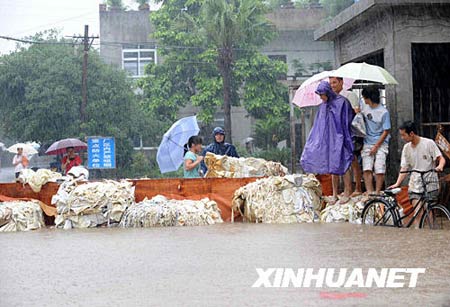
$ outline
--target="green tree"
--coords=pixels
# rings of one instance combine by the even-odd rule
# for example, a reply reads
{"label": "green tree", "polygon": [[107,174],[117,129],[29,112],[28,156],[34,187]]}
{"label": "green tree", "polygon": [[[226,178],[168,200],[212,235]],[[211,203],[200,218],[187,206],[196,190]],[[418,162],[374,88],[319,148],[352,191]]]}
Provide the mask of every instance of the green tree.
{"label": "green tree", "polygon": [[132,137],[139,134],[144,126],[156,126],[148,121],[154,120],[140,108],[139,102],[132,90],[132,85],[124,72],[105,64],[96,51],[89,52],[87,120],[82,124],[80,120],[81,91],[82,47],[70,45],[72,42],[57,38],[54,32],[46,35],[38,35],[30,39],[41,41],[27,48],[22,47],[10,54],[1,57],[0,74],[0,124],[3,131],[10,137],[22,141],[30,140],[48,142],[70,137],[84,138],[90,135],[116,137],[117,164],[119,168],[125,168],[131,163],[132,145]]}
{"label": "green tree", "polygon": [[328,16],[333,17],[340,13],[342,11],[351,6],[356,1],[352,0],[321,0],[320,2],[327,11],[328,12]]}
{"label": "green tree", "polygon": [[287,89],[277,81],[278,75],[286,73],[287,67],[284,63],[270,60],[258,52],[258,48],[268,42],[274,35],[274,30],[265,18],[266,7],[261,1],[245,0],[167,0],[159,10],[150,16],[156,29],[154,37],[159,40],[159,49],[163,59],[162,64],[148,66],[146,71],[147,75],[140,83],[144,90],[150,110],[158,114],[164,114],[166,120],[174,120],[179,108],[189,103],[200,108],[199,117],[206,124],[213,121],[217,107],[223,107],[224,111],[226,133],[231,137],[231,117],[230,110],[232,105],[238,105],[242,102],[252,115],[262,118],[282,113],[288,109]]}
{"label": "green tree", "polygon": [[110,7],[123,9],[124,7],[122,0],[106,0],[106,4]]}

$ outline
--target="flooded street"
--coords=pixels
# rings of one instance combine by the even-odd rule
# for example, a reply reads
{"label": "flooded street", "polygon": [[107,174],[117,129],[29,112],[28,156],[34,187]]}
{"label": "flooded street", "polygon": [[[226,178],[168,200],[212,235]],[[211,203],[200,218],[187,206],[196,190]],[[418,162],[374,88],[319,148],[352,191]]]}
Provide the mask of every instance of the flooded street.
{"label": "flooded street", "polygon": [[[345,224],[299,224],[291,225],[247,224],[238,223],[201,227],[134,229],[51,230],[0,234],[0,306],[76,306],[80,305],[101,306],[123,305],[128,306],[194,305],[205,306],[259,305],[270,306],[389,305],[443,306],[450,304],[450,247],[450,232],[396,229]],[[426,273],[419,276],[416,288],[385,289],[381,288],[251,288],[258,278],[256,268],[316,268],[426,268]]]}

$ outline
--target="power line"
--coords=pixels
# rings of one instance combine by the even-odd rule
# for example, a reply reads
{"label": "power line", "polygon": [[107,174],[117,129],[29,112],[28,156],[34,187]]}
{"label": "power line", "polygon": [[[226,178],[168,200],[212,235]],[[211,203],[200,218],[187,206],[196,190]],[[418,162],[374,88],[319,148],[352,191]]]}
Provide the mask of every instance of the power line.
{"label": "power line", "polygon": [[62,19],[49,23],[36,26],[32,27],[34,28],[29,28],[13,34],[13,35],[17,35],[28,32],[32,30],[33,30],[49,26],[61,23],[67,21],[83,17],[95,14],[97,13],[89,12],[91,13],[86,13],[79,15],[63,19]]}
{"label": "power line", "polygon": [[[91,46],[113,46],[122,47],[126,45],[145,45],[154,44],[154,49],[165,50],[202,50],[204,51],[210,49],[221,50],[224,48],[216,48],[205,46],[194,46],[172,45],[158,45],[156,41],[132,42],[123,42],[101,41],[98,43],[91,43]],[[255,52],[257,51],[263,53],[272,53],[295,52],[329,52],[329,49],[306,49],[308,50],[300,49],[272,50],[260,50],[256,49],[240,48],[233,48],[234,51]],[[4,39],[9,40],[32,44],[44,44],[67,45],[74,45],[74,42],[64,42],[42,41],[34,41],[22,39],[6,36],[0,36],[0,39]],[[82,38],[79,36],[72,36],[72,38]],[[99,38],[98,36],[94,38]]]}
{"label": "power line", "polygon": [[74,42],[65,42],[47,41],[35,41],[25,39],[21,39],[7,36],[1,36],[0,34],[0,39],[2,39],[19,42],[29,44],[33,44],[52,45],[74,45]]}

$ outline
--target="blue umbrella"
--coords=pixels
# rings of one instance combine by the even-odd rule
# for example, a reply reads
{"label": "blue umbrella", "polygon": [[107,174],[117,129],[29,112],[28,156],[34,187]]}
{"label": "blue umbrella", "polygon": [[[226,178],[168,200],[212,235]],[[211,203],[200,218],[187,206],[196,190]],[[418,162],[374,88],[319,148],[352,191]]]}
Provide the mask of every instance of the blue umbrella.
{"label": "blue umbrella", "polygon": [[157,160],[161,173],[164,173],[178,170],[182,163],[183,163],[184,147],[190,137],[198,134],[200,130],[197,121],[196,116],[189,116],[181,119],[174,123],[168,131],[164,135],[161,143],[158,149],[157,156]]}

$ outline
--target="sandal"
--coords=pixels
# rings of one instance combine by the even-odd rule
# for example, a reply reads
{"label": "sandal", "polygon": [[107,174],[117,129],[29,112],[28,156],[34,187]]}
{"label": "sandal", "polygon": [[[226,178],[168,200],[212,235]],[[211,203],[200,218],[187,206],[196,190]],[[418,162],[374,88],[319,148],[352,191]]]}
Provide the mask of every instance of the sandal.
{"label": "sandal", "polygon": [[357,191],[353,192],[350,196],[351,197],[354,198],[352,197],[357,197],[362,195],[362,192]]}
{"label": "sandal", "polygon": [[332,205],[337,204],[335,203],[339,200],[338,197],[335,196],[333,197],[328,198],[327,203],[327,205]]}
{"label": "sandal", "polygon": [[350,201],[350,197],[344,196],[339,200],[339,204],[345,204],[349,202]]}

